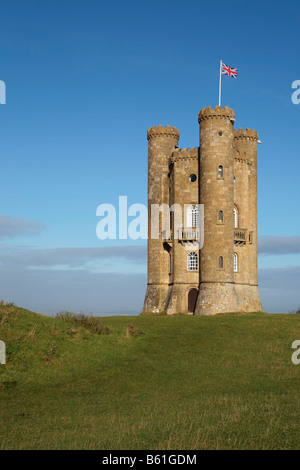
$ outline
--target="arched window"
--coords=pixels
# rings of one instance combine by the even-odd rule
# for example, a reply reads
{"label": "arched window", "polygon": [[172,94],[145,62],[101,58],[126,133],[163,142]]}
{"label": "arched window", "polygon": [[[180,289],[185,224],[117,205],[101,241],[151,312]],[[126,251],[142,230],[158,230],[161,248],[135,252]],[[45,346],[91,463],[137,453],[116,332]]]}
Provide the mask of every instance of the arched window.
{"label": "arched window", "polygon": [[192,252],[188,254],[187,261],[187,270],[190,271],[197,271],[198,269],[198,257],[197,253],[193,252]]}
{"label": "arched window", "polygon": [[198,227],[199,227],[199,207],[194,205],[188,208],[187,215],[187,227],[191,228]]}
{"label": "arched window", "polygon": [[218,220],[221,224],[223,221],[223,211],[220,210],[219,213],[218,218]]}
{"label": "arched window", "polygon": [[221,164],[218,168],[218,176],[219,178],[223,178],[223,172],[224,174],[223,170],[223,166]]}
{"label": "arched window", "polygon": [[223,257],[221,255],[219,258],[219,269],[223,269],[224,265]]}
{"label": "arched window", "polygon": [[236,206],[234,208],[234,228],[238,228],[239,224],[238,215],[238,210]]}
{"label": "arched window", "polygon": [[238,257],[237,253],[234,253],[234,271],[235,273],[238,272]]}

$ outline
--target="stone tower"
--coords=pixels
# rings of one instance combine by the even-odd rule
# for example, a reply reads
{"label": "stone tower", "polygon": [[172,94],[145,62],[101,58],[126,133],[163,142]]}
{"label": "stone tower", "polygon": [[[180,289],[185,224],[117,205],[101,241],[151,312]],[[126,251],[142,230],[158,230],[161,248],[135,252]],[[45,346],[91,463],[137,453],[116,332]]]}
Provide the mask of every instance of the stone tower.
{"label": "stone tower", "polygon": [[[257,269],[257,149],[258,135],[256,131],[248,128],[246,130],[240,129],[235,132],[235,143],[234,147],[235,159],[235,178],[236,176],[234,196],[236,217],[235,224],[239,227],[247,227],[245,235],[247,238],[247,243],[241,243],[243,240],[236,244],[235,250],[240,268],[235,274],[235,284],[240,310],[248,312],[262,310],[258,288]],[[235,226],[236,238],[243,236]]]}
{"label": "stone tower", "polygon": [[[218,106],[214,109],[209,107],[200,111],[198,118],[200,126],[200,148],[178,149],[179,131],[174,127],[153,127],[148,130],[148,263],[148,283],[143,312],[178,314],[212,315],[216,313],[262,311],[257,282],[257,151],[258,133],[252,129],[234,131],[235,114],[231,108]],[[200,247],[196,242],[199,238],[199,230],[204,231],[204,244]],[[203,227],[199,227],[200,209],[204,207],[204,216],[200,218]],[[158,207],[161,213],[156,219],[152,217]],[[166,210],[169,226],[165,226]]]}
{"label": "stone tower", "polygon": [[165,128],[160,125],[156,128],[155,126],[149,129],[147,133],[148,145],[148,223],[149,230],[148,243],[148,284],[143,311],[159,312],[164,311],[169,288],[169,255],[164,248],[162,238],[162,232],[159,227],[157,228],[158,238],[151,237],[151,217],[152,213],[151,208],[154,204],[160,205],[165,204],[169,205],[170,194],[169,185],[169,160],[173,152],[178,145],[179,137],[179,131],[174,127],[166,126]]}
{"label": "stone tower", "polygon": [[204,218],[205,238],[204,245],[201,251],[200,266],[200,287],[195,314],[208,314],[221,312],[238,312],[238,305],[234,282],[234,202],[234,155],[233,151],[234,139],[234,125],[235,115],[232,109],[225,107],[224,109],[208,107],[199,112],[200,134],[200,203],[204,205]]}

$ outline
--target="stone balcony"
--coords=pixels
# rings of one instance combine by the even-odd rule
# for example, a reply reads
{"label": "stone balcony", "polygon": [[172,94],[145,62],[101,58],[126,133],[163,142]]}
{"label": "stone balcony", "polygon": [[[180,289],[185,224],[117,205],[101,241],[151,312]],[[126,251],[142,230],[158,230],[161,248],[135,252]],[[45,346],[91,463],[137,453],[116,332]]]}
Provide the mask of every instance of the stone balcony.
{"label": "stone balcony", "polygon": [[195,228],[189,228],[182,231],[182,238],[180,238],[184,241],[194,241],[199,240],[200,236],[200,230]]}
{"label": "stone balcony", "polygon": [[[167,243],[169,244],[173,243],[174,238],[182,242],[191,242],[199,240],[200,236],[200,230],[193,228],[189,228],[184,230],[177,230],[173,236],[173,230],[168,230],[170,231],[164,230],[162,233],[162,239],[163,243]],[[238,245],[243,245],[247,243],[247,239],[248,233],[247,229],[239,228],[234,228],[234,243]]]}
{"label": "stone balcony", "polygon": [[180,230],[176,230],[173,239],[173,230],[166,231],[166,230],[162,232],[162,239],[164,243],[172,243],[174,238],[177,240],[185,242],[190,241],[195,241],[199,240],[200,236],[200,230],[195,228],[187,228],[189,229]]}
{"label": "stone balcony", "polygon": [[238,245],[242,245],[246,244],[247,240],[247,229],[239,228],[235,228],[234,231],[234,243]]}

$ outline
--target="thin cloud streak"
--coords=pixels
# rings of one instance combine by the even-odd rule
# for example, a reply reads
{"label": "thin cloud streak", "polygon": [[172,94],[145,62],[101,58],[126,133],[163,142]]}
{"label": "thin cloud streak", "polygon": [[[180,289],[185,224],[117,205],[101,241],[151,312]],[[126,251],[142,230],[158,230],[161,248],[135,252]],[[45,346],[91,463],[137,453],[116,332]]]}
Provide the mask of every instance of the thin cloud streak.
{"label": "thin cloud streak", "polygon": [[106,247],[64,247],[49,249],[43,249],[24,246],[19,247],[0,245],[0,263],[3,265],[13,265],[27,267],[56,267],[60,266],[72,268],[82,268],[87,264],[111,261],[123,263],[128,262],[135,264],[145,264],[147,256],[147,246],[128,246]]}
{"label": "thin cloud streak", "polygon": [[258,241],[258,249],[259,255],[265,256],[272,255],[300,254],[300,236],[268,236],[266,237],[261,237]]}
{"label": "thin cloud streak", "polygon": [[5,215],[0,215],[0,239],[10,238],[14,238],[18,236],[32,236],[40,233],[45,226],[41,223],[37,221],[29,221],[22,219],[15,219]]}

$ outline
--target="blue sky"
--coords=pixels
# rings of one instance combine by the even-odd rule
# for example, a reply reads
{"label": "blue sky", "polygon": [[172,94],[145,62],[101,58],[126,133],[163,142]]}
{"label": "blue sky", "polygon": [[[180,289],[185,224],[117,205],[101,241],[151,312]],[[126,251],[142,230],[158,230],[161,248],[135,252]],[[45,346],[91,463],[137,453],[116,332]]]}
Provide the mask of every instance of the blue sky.
{"label": "blue sky", "polygon": [[128,203],[147,203],[147,151],[146,130],[154,124],[174,125],[181,131],[180,147],[198,146],[199,136],[197,113],[203,107],[217,104],[219,60],[239,68],[238,80],[224,78],[222,104],[230,106],[236,111],[236,127],[256,128],[263,144],[259,146],[259,252],[260,288],[264,307],[268,311],[289,311],[299,306],[300,262],[299,176],[300,171],[299,150],[300,105],[291,104],[292,82],[300,79],[299,62],[300,39],[299,30],[300,3],[295,1],[189,0],[185,1],[111,0],[60,0],[28,1],[2,0],[0,6],[0,79],[5,81],[7,89],[7,105],[0,105],[0,164],[1,171],[0,200],[0,297],[36,311],[53,313],[62,309],[99,313],[137,313],[141,311],[146,283],[146,258],[145,241],[101,241],[96,236],[96,207],[102,203],[117,204],[119,195],[128,195]]}

